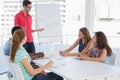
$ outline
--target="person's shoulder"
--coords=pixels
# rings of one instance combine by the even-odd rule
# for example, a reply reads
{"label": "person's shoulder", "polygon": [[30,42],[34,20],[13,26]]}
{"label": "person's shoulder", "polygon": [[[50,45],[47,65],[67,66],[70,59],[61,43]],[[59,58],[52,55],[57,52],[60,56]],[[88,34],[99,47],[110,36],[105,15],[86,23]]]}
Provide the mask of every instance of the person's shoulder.
{"label": "person's shoulder", "polygon": [[76,38],[76,42],[78,42],[78,43],[82,40],[78,38],[77,40]]}
{"label": "person's shoulder", "polygon": [[104,51],[107,51],[107,49],[105,48],[101,49]]}
{"label": "person's shoulder", "polygon": [[5,55],[9,56],[10,48],[10,47],[12,43],[12,38],[9,38],[6,42],[3,48],[4,50],[4,55]]}
{"label": "person's shoulder", "polygon": [[19,47],[19,51],[25,51],[24,47],[21,45]]}
{"label": "person's shoulder", "polygon": [[12,42],[12,38],[9,38],[6,42],[5,46],[6,44],[10,44]]}
{"label": "person's shoulder", "polygon": [[12,38],[9,38],[8,41],[12,41]]}
{"label": "person's shoulder", "polygon": [[94,41],[92,39],[86,44],[89,45],[94,46]]}
{"label": "person's shoulder", "polygon": [[17,55],[26,55],[24,54],[25,52],[25,51],[23,47],[24,46],[19,46],[19,47],[17,51]]}
{"label": "person's shoulder", "polygon": [[23,12],[22,10],[18,12],[18,14],[17,12],[15,16],[18,16],[24,13]]}
{"label": "person's shoulder", "polygon": [[93,39],[92,39],[87,43],[94,43]]}

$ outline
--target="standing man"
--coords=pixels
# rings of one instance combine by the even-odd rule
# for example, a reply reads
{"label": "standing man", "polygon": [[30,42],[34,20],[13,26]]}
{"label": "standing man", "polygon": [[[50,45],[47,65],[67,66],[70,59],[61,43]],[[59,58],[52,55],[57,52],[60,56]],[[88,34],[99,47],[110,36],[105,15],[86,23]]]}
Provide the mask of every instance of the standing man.
{"label": "standing man", "polygon": [[26,41],[26,45],[25,43],[24,47],[26,50],[30,55],[32,59],[34,59],[38,57],[42,57],[45,55],[43,54],[36,54],[38,55],[32,53],[35,53],[35,48],[33,40],[32,32],[37,32],[45,30],[43,29],[45,28],[41,28],[34,30],[32,28],[32,17],[29,13],[32,7],[31,3],[32,5],[31,1],[27,0],[24,0],[23,3],[23,10],[22,10],[15,15],[14,20],[14,25],[16,26],[20,26],[20,27],[25,29],[27,40]]}

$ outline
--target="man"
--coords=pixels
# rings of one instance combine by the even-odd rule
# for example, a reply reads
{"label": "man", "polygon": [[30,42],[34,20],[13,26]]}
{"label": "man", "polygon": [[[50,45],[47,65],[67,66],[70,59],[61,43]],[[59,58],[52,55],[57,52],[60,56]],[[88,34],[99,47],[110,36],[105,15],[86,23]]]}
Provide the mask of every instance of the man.
{"label": "man", "polygon": [[[9,38],[5,44],[4,47],[4,55],[9,56],[10,54],[10,47],[12,43],[12,38]],[[38,53],[40,54],[30,55],[32,59],[39,58],[43,57],[45,55],[42,53]],[[22,28],[18,26],[14,26],[11,30],[11,34],[13,35],[16,30],[21,29],[22,29]]]}
{"label": "man", "polygon": [[[31,55],[34,60],[35,56],[34,58],[35,53],[34,55],[35,51],[35,48],[33,40],[32,32],[34,32],[43,31],[44,29],[45,28],[41,28],[34,30],[32,28],[32,17],[29,13],[32,7],[31,3],[32,4],[29,0],[24,0],[23,3],[23,10],[22,10],[15,15],[14,22],[15,26],[20,26],[20,27],[25,29],[27,39],[25,44],[24,47],[26,50],[30,55],[30,57]],[[45,56],[43,55],[38,55],[41,56]]]}
{"label": "man", "polygon": [[[10,47],[12,43],[12,38],[9,38],[5,44],[4,49],[4,55],[9,56],[10,52]],[[23,29],[17,26],[16,26],[12,28],[11,32],[12,36],[16,30],[21,29]]]}

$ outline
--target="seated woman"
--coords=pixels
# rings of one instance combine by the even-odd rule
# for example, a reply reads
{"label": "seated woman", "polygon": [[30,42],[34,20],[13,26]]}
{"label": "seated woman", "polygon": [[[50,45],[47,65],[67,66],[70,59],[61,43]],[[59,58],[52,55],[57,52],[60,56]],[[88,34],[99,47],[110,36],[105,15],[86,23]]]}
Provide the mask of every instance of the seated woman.
{"label": "seated woman", "polygon": [[[84,28],[79,29],[79,33],[78,38],[74,43],[74,44],[67,49],[63,51],[60,51],[60,55],[65,56],[78,56],[86,54],[88,52],[90,52],[88,51],[92,48],[93,44],[93,40],[92,42],[90,34],[87,28],[86,27],[82,27]],[[68,53],[73,49],[78,45],[79,45],[78,52],[74,53]]]}
{"label": "seated woman", "polygon": [[93,38],[94,46],[92,50],[87,54],[85,55],[81,55],[80,58],[82,60],[88,60],[93,61],[104,62],[106,56],[110,56],[112,53],[112,51],[109,45],[108,44],[107,39],[104,33],[100,31],[98,32],[96,32]]}
{"label": "seated woman", "polygon": [[53,62],[49,61],[48,63],[43,66],[40,67],[36,69],[33,68],[30,63],[31,61],[31,59],[29,55],[25,49],[24,50],[23,45],[26,41],[26,37],[25,33],[23,29],[19,29],[15,31],[12,38],[12,42],[10,56],[10,61],[14,63],[18,64],[19,68],[20,66],[20,70],[21,70],[24,77],[24,80],[63,80],[63,78],[56,74],[51,72],[49,73],[47,73],[43,70],[52,66]]}

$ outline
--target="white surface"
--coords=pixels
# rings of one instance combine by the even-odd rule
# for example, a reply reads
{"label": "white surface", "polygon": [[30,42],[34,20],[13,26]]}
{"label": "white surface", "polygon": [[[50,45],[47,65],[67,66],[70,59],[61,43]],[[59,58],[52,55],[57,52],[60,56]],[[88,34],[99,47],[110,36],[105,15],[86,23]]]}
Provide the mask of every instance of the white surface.
{"label": "white surface", "polygon": [[[66,64],[62,66],[59,67],[59,66],[56,68],[50,69],[57,73],[63,76],[68,77],[69,78],[74,77],[74,76],[77,72],[78,74],[77,69],[76,70],[69,67],[73,67],[76,66],[74,67],[79,66],[80,66],[79,69],[81,70],[82,65],[81,62],[75,62],[75,65],[73,61],[74,61],[73,57],[72,59],[69,57],[68,57],[64,59],[65,63],[68,63],[69,65],[73,65],[73,66],[69,66],[67,70],[67,68]],[[1,48],[0,58],[0,62],[1,60],[0,65],[0,72],[11,71],[11,69],[9,67],[9,61],[8,63],[9,58],[8,57],[3,55],[2,49]],[[117,58],[115,66],[119,66],[120,68],[120,61],[119,57],[120,55],[119,56],[120,49],[118,48],[112,48],[113,52],[113,53],[117,54],[117,56],[118,58]],[[114,74],[117,69],[113,70],[109,69],[111,73],[110,72],[107,76],[109,76],[110,73],[111,76],[112,71],[115,76],[113,77],[114,76],[107,77],[107,80],[120,80],[120,76],[118,76]],[[57,54],[58,54],[59,48],[61,51],[61,49],[65,49],[66,48],[70,46],[67,46],[64,48],[64,45],[63,48],[61,44],[61,46],[57,45],[56,44],[55,49],[58,49],[54,55]],[[90,62],[88,65],[91,64],[90,66],[84,67],[84,70],[81,71],[83,71],[86,70],[85,71],[89,69],[86,69],[92,67],[92,65]],[[7,80],[8,79],[6,75],[1,76],[2,78],[2,80]],[[106,80],[102,78],[97,79],[95,78],[93,79],[87,79],[90,80]],[[66,73],[69,75],[66,76],[65,73],[62,73],[63,71],[64,69],[64,72],[68,71],[69,70],[70,71]],[[50,46],[46,45],[47,46],[42,46],[42,48],[46,48],[46,47],[51,48]],[[89,70],[93,70],[93,72],[97,69],[93,69],[94,67]],[[74,75],[69,77],[70,74],[74,74]],[[77,78],[76,78],[72,80],[77,80]],[[50,52],[46,49],[47,51],[44,52]],[[100,67],[101,66],[98,66],[98,70]],[[78,76],[83,76],[81,74]],[[120,70],[118,70],[118,74],[119,72]],[[99,72],[101,70],[100,68]],[[103,71],[102,71],[102,72],[106,73]],[[68,73],[71,72],[73,73]],[[79,80],[81,80],[80,78]],[[1,80],[1,77],[0,79]]]}
{"label": "white surface", "polygon": [[[69,80],[82,80],[89,79],[87,80],[95,79],[99,79],[100,77],[100,79],[113,76],[117,76],[120,75],[120,68],[113,66],[108,65],[103,63],[98,62],[86,61],[76,60],[75,58],[67,57],[66,57],[63,63],[65,63],[63,66],[55,68],[50,68],[50,70],[58,74],[59,75],[63,76],[64,77]],[[43,61],[35,60],[36,63],[40,65],[44,65],[42,64],[45,62],[41,63]],[[44,59],[43,60],[44,62]]]}
{"label": "white surface", "polygon": [[9,80],[8,76],[7,78],[7,72],[6,74],[0,75],[0,80]]}
{"label": "white surface", "polygon": [[9,56],[6,56],[2,54],[4,53],[0,53],[0,73],[8,71],[10,71],[9,58]]}
{"label": "white surface", "polygon": [[57,4],[37,4],[35,5],[36,13],[36,24],[37,28],[42,27],[46,28],[45,29],[45,30],[39,33],[38,34],[38,40],[41,42],[39,43],[46,42],[61,42],[62,40],[62,29],[61,25],[60,21],[61,23],[60,18],[60,12],[59,5]]}
{"label": "white surface", "polygon": [[[44,65],[51,60],[52,61],[53,61],[52,69],[53,68],[57,68],[61,67],[65,65],[65,61],[63,57],[57,56],[58,55],[49,54],[47,57],[46,54],[44,58],[39,58],[41,59],[33,60],[37,63],[36,64],[40,65]],[[41,64],[39,64],[39,63],[40,63]]]}
{"label": "white surface", "polygon": [[11,64],[11,68],[13,72],[13,77],[14,75],[15,80],[24,80],[24,78],[22,72],[19,67],[18,64],[12,63]]}

